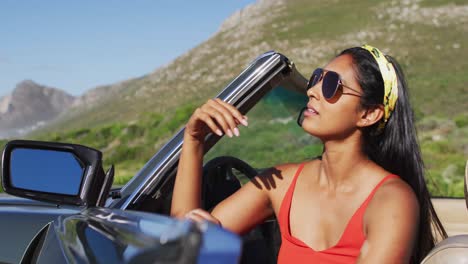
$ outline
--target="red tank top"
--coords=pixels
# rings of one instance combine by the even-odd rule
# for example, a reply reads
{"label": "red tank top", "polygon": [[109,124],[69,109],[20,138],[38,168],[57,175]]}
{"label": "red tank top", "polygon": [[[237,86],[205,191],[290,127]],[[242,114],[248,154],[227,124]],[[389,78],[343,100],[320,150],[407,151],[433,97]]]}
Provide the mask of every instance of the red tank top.
{"label": "red tank top", "polygon": [[278,264],[292,263],[296,264],[305,263],[326,263],[334,264],[355,263],[360,253],[360,250],[366,238],[363,229],[363,217],[366,209],[370,201],[379,187],[388,179],[398,177],[395,175],[389,175],[383,178],[374,188],[366,199],[352,216],[347,225],[341,237],[336,245],[324,250],[316,251],[305,244],[305,243],[291,235],[289,227],[289,216],[292,198],[297,179],[305,164],[301,164],[298,169],[289,188],[284,197],[279,212],[279,220],[282,242],[278,257]]}

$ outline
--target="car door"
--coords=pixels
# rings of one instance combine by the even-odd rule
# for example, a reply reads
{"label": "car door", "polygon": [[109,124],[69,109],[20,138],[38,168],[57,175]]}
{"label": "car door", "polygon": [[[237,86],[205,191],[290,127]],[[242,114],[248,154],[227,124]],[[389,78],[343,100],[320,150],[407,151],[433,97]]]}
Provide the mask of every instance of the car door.
{"label": "car door", "polygon": [[72,215],[80,212],[82,208],[75,206],[58,206],[54,204],[36,201],[12,196],[3,195],[0,199],[0,263],[18,263],[32,239],[43,227],[60,216],[67,215]]}
{"label": "car door", "polygon": [[[180,221],[164,216],[147,213],[95,207],[87,209],[76,215],[60,217],[47,225],[33,241],[24,256],[23,263],[215,263],[237,263],[240,256],[241,241],[237,236],[214,225],[208,223],[201,225],[188,220]],[[221,244],[215,242],[220,240],[224,242]]]}
{"label": "car door", "polygon": [[[7,143],[2,154],[2,184],[7,193],[45,202],[41,203],[24,199],[21,204],[18,199],[11,199],[15,205],[9,210],[4,203],[0,212],[12,213],[10,227],[11,231],[4,233],[12,237],[4,237],[3,249],[7,243],[17,250],[12,253],[5,252],[2,262],[45,263],[193,263],[200,261],[209,262],[214,260],[228,263],[236,263],[239,258],[241,241],[237,236],[217,226],[206,223],[200,224],[187,220],[183,221],[159,215],[115,208],[105,208],[105,200],[109,195],[109,190],[113,176],[113,167],[106,174],[102,169],[102,155],[100,151],[85,146],[66,143],[14,140]],[[20,259],[25,242],[30,242]],[[2,214],[3,221],[8,220],[9,214]],[[223,240],[221,247],[216,241]],[[27,221],[18,216],[22,214]],[[34,235],[35,228],[40,230]]]}

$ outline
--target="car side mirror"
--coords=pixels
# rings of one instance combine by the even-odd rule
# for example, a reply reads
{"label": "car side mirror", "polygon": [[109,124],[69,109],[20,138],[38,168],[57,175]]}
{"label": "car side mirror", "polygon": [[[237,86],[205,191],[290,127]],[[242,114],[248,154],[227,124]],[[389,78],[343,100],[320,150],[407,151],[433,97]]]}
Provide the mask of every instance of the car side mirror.
{"label": "car side mirror", "polygon": [[2,182],[5,192],[17,196],[59,204],[65,204],[83,206],[93,206],[97,204],[98,200],[102,200],[102,187],[109,185],[104,183],[106,178],[102,166],[102,152],[82,145],[22,140],[9,141],[5,146],[2,157]]}

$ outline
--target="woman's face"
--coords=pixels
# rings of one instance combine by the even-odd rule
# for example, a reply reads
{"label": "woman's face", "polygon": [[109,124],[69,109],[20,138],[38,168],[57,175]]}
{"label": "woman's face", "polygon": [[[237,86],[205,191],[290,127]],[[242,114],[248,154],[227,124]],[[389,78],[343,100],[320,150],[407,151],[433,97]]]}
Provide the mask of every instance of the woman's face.
{"label": "woman's face", "polygon": [[327,99],[323,96],[322,89],[323,80],[320,81],[307,91],[309,101],[307,105],[307,109],[304,113],[304,119],[302,125],[305,131],[323,140],[336,139],[344,139],[357,130],[357,123],[360,119],[363,111],[360,106],[360,95],[346,87],[348,86],[362,94],[362,90],[355,77],[355,73],[353,67],[353,61],[350,55],[345,54],[335,58],[328,64],[324,68],[325,71],[333,71],[338,73],[344,86],[340,86],[333,98]]}

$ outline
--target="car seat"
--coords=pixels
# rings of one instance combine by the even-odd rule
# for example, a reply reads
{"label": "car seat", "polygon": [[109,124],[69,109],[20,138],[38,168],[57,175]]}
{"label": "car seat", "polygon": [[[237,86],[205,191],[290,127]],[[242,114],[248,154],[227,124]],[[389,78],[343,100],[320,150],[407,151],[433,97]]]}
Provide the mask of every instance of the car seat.
{"label": "car seat", "polygon": [[[468,235],[458,235],[450,237],[444,240],[437,244],[425,258],[420,264],[428,264],[445,263],[449,264],[468,263]],[[465,202],[468,210],[468,191],[467,187],[468,175],[468,161],[467,161],[465,169],[464,187],[465,197]]]}

